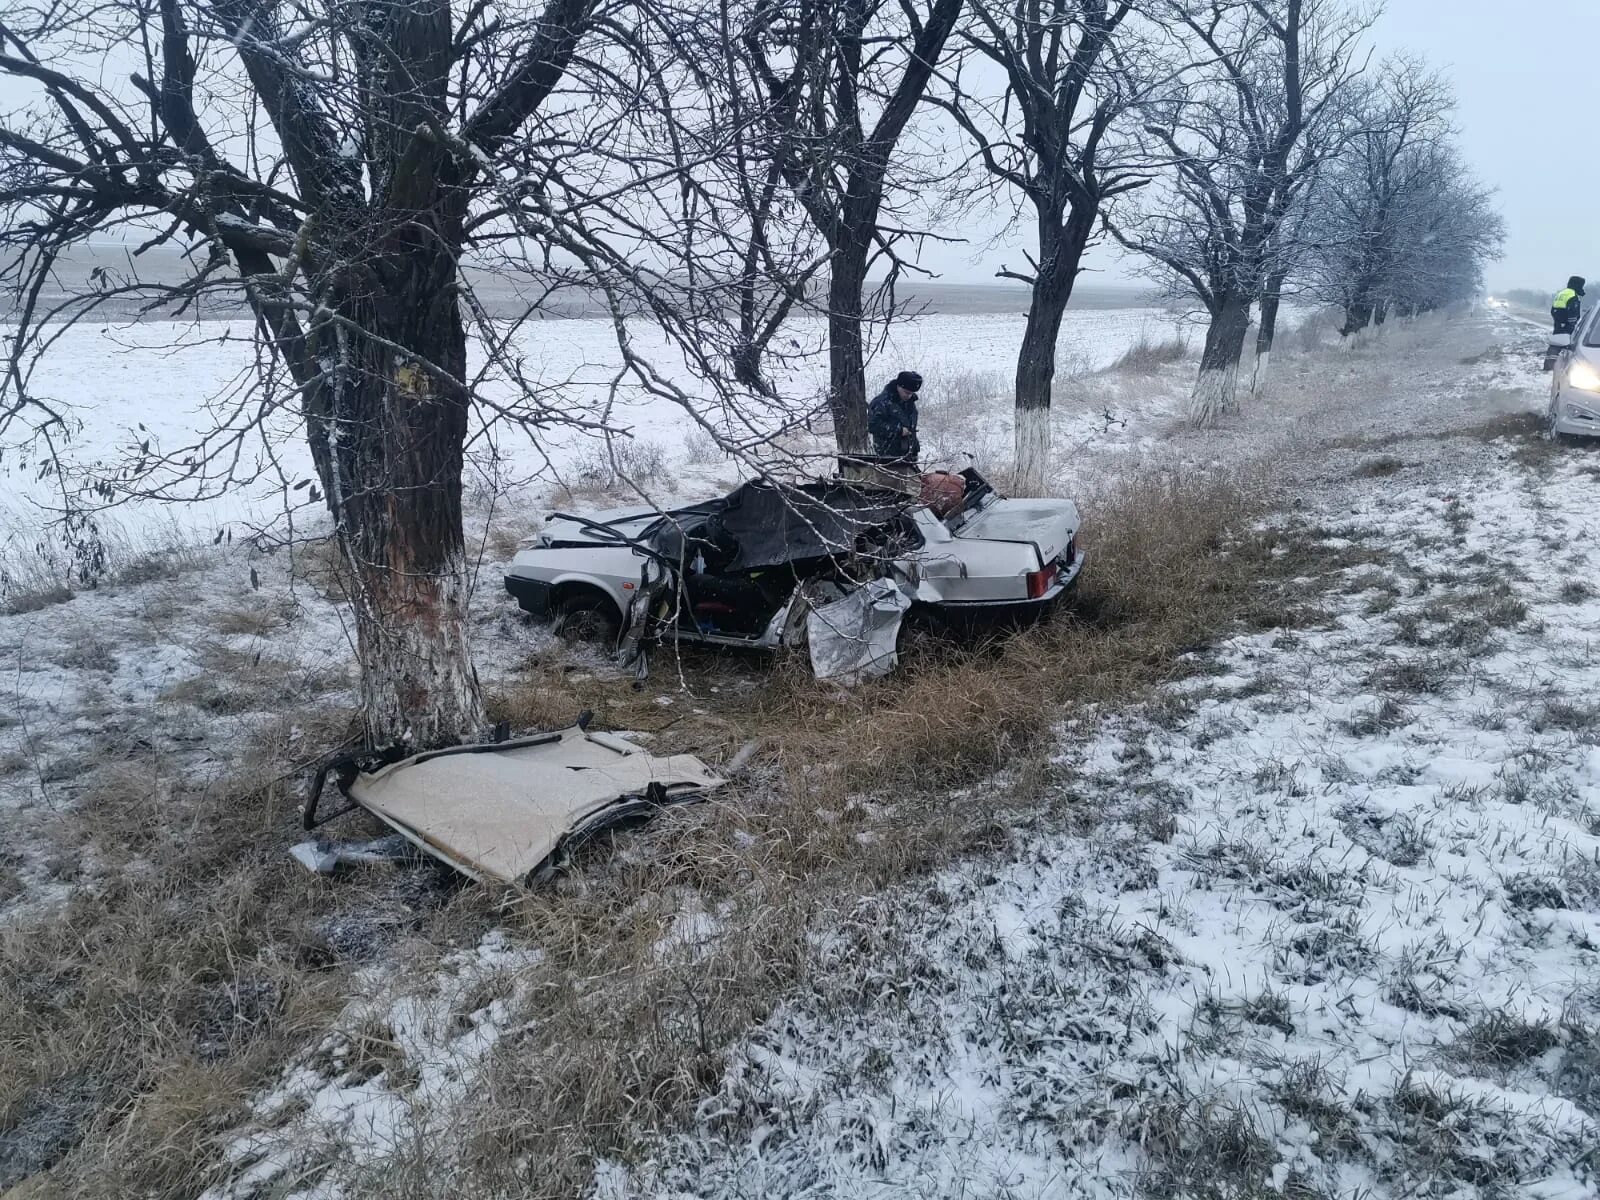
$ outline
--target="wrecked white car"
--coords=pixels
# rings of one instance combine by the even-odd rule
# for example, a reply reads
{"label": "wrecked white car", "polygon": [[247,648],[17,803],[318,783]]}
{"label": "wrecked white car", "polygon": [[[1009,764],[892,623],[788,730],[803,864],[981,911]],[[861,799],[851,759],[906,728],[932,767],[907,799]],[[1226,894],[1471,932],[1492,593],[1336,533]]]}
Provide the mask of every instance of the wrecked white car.
{"label": "wrecked white car", "polygon": [[944,626],[965,629],[1042,615],[1076,584],[1082,565],[1077,507],[1065,499],[1004,499],[977,471],[938,477],[937,498],[929,502],[896,489],[840,480],[799,484],[750,481],[724,497],[665,512],[615,511],[588,515],[553,513],[535,545],[516,554],[505,575],[505,587],[526,612],[554,621],[562,635],[635,647],[655,639],[762,648],[809,644],[818,675],[876,674],[890,664],[901,616],[917,612]]}

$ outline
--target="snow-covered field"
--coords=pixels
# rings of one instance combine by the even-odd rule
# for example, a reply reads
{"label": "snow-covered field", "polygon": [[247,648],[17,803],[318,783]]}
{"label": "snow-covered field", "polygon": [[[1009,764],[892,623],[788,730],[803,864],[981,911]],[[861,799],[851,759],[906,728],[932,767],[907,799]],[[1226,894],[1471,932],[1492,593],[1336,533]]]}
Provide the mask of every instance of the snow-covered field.
{"label": "snow-covered field", "polygon": [[[33,375],[30,386],[81,424],[64,449],[66,462],[83,469],[136,456],[140,445],[172,455],[215,429],[239,426],[254,417],[249,388],[255,365],[249,325],[229,322],[183,323],[151,321],[116,325],[85,324],[66,329]],[[268,525],[303,494],[288,489],[313,473],[292,409],[283,409],[268,422],[268,438],[246,436],[228,472],[178,490],[197,499],[181,506],[126,500],[108,514],[108,526],[140,539],[156,528],[208,539],[220,528]],[[909,365],[929,378],[927,399],[937,405],[942,381],[958,374],[968,386],[979,380],[996,396],[1006,390],[1024,322],[1017,313],[918,316],[897,325],[868,368],[873,384]],[[571,411],[594,415],[604,410],[620,357],[610,321],[570,318],[541,323],[526,329],[519,345],[529,375]],[[542,490],[558,483],[587,482],[608,438],[557,426],[540,431],[536,444],[506,427],[474,438],[472,482]],[[1105,367],[1142,334],[1159,341],[1182,329],[1173,315],[1154,307],[1079,311],[1064,325],[1060,351],[1064,370],[1080,373]],[[678,406],[624,385],[606,417],[611,442],[644,447],[646,458],[664,458],[680,475],[694,421]],[[31,540],[58,505],[47,480],[36,480],[26,459],[15,459],[0,480],[0,550]],[[795,344],[811,350],[805,366],[786,371],[776,363],[782,392],[801,408],[822,391],[827,355],[816,353],[825,329],[809,320],[788,331]],[[681,360],[657,331],[635,331],[636,350],[693,391]],[[1058,416],[1067,433],[1095,415],[1066,404]],[[691,471],[685,483],[703,482],[703,475]]]}
{"label": "snow-covered field", "polygon": [[[1542,390],[1523,328],[1501,314],[1397,328],[1357,346],[1281,355],[1270,394],[1217,434],[1195,435],[1176,426],[1192,361],[1147,374],[1094,374],[1142,331],[1159,340],[1172,328],[1161,313],[1086,313],[1057,426],[1062,487],[1122,470],[1272,464],[1279,502],[1268,524],[1304,565],[1275,628],[1245,630],[1191,654],[1184,677],[1136,708],[1077,716],[1059,727],[1047,786],[1067,820],[1013,829],[1006,848],[868,896],[814,928],[816,971],[731,1047],[682,1128],[633,1130],[629,1160],[598,1164],[595,1197],[1181,1196],[1250,1198],[1587,1197],[1600,1194],[1600,510],[1600,453],[1538,438]],[[309,720],[293,757],[317,753],[311,711],[348,703],[351,674],[340,607],[284,555],[226,545],[172,552],[135,578],[0,621],[8,710],[0,725],[0,803],[18,831],[0,861],[0,922],[44,910],[96,876],[63,871],[31,843],[131,744],[157,748],[192,776],[224,769],[228,747],[269,722]],[[444,960],[423,989],[379,961],[355,978],[344,1013],[258,1093],[252,1118],[220,1138],[215,1197],[362,1196],[387,1159],[450,1163],[449,1138],[481,1116],[477,1072],[539,1030],[540,1004],[518,980],[542,955],[494,930]],[[930,318],[896,338],[894,355],[925,366],[933,446],[1000,456],[1007,440],[1004,377],[1019,318]],[[485,579],[473,607],[475,649],[486,683],[514,677],[547,641],[499,596],[493,565],[506,531],[485,544]],[[106,410],[187,421],[157,401],[198,378],[145,349],[135,379],[104,384]],[[719,922],[685,894],[678,929],[650,953],[687,978]],[[682,487],[716,478],[670,421],[635,417]],[[872,803],[859,837],[894,838],[896,807]],[[385,1029],[382,1061],[350,1060],[374,1023]],[[604,358],[598,343],[552,366],[570,374]],[[979,785],[950,803],[984,806],[990,790]],[[111,374],[84,361],[63,383]]]}

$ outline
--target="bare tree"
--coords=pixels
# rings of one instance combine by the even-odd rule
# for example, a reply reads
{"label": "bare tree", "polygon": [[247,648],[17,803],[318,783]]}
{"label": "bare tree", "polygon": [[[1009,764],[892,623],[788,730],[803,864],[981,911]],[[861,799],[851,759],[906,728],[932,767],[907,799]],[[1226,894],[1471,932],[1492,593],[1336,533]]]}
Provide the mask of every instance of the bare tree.
{"label": "bare tree", "polygon": [[1384,320],[1389,299],[1406,285],[1399,273],[1430,252],[1418,242],[1417,220],[1427,221],[1441,189],[1452,182],[1439,176],[1444,162],[1436,151],[1453,137],[1448,118],[1454,100],[1446,83],[1412,59],[1398,58],[1386,62],[1373,86],[1367,90],[1357,116],[1358,129],[1337,158],[1332,161],[1317,192],[1315,277],[1320,294],[1346,309],[1341,333],[1346,336]]}
{"label": "bare tree", "polygon": [[1173,289],[1196,297],[1210,318],[1191,410],[1193,422],[1206,427],[1237,407],[1236,380],[1253,304],[1265,291],[1274,267],[1292,262],[1300,249],[1288,241],[1281,228],[1321,164],[1339,148],[1348,132],[1344,109],[1349,90],[1366,65],[1359,44],[1372,18],[1335,0],[1170,0],[1171,19],[1186,33],[1197,59],[1183,90],[1158,106],[1145,129],[1165,146],[1175,166],[1160,189],[1152,189],[1142,216],[1115,231],[1123,244],[1148,256]]}
{"label": "bare tree", "polygon": [[1390,260],[1376,271],[1370,260],[1362,261],[1365,271],[1380,276],[1382,283],[1344,289],[1356,311],[1347,308],[1345,330],[1354,332],[1361,317],[1368,314],[1371,324],[1382,324],[1392,312],[1405,317],[1471,303],[1482,292],[1484,267],[1499,256],[1505,237],[1505,223],[1496,209],[1493,190],[1477,180],[1450,139],[1442,139],[1415,146],[1404,155],[1417,161],[1402,169],[1411,181],[1405,193],[1396,198],[1397,216],[1391,221]]}
{"label": "bare tree", "polygon": [[[620,314],[628,255],[604,256],[598,231],[636,241],[650,221],[615,197],[630,179],[683,171],[680,149],[644,153],[626,136],[635,102],[661,80],[641,30],[597,0],[454,7],[442,0],[376,0],[357,6],[295,0],[74,0],[9,7],[0,30],[0,75],[22,100],[0,116],[0,263],[15,300],[15,324],[0,401],[0,436],[54,453],[73,419],[31,387],[31,369],[67,325],[127,296],[174,312],[222,295],[248,307],[259,339],[257,387],[193,445],[165,453],[146,444],[93,484],[100,494],[180,495],[230,486],[244,440],[290,412],[300,423],[351,579],[367,734],[373,744],[449,742],[481,726],[483,712],[465,633],[466,559],[462,527],[462,461],[472,419],[509,418],[528,431],[559,422],[600,426],[603,417],[567,411],[526,379],[514,335],[475,299],[467,260],[524,267],[540,288],[598,276],[609,306]],[[51,285],[63,255],[97,237],[183,247],[189,274],[176,285],[102,271],[54,299]],[[467,322],[475,324],[488,364],[469,372]],[[645,386],[667,386],[635,361]],[[602,29],[608,45],[579,50]]]}
{"label": "bare tree", "polygon": [[786,181],[828,248],[829,400],[836,441],[842,452],[857,453],[867,450],[864,320],[866,284],[870,268],[881,253],[893,257],[895,244],[907,231],[885,224],[886,209],[913,190],[891,177],[891,166],[906,169],[895,150],[920,103],[961,11],[963,0],[902,0],[895,6],[880,0],[759,0],[751,11],[742,41],[766,117],[768,146]]}
{"label": "bare tree", "polygon": [[1317,190],[1314,176],[1307,184],[1269,242],[1263,287],[1258,299],[1259,313],[1255,356],[1250,383],[1251,394],[1258,396],[1266,391],[1270,374],[1270,364],[1281,304],[1288,291],[1291,271],[1297,270],[1314,251],[1307,237],[1308,218],[1316,201]]}
{"label": "bare tree", "polygon": [[1148,180],[1149,158],[1120,126],[1127,114],[1146,98],[1162,73],[1142,34],[1132,34],[1124,25],[1136,6],[1128,0],[974,0],[959,38],[976,56],[978,78],[997,68],[1005,80],[999,97],[981,85],[969,88],[963,70],[970,57],[960,58],[938,100],[976,144],[980,164],[994,186],[1012,190],[1031,211],[1036,244],[1025,271],[1004,269],[998,274],[1028,284],[1032,293],[1015,375],[1015,449],[1018,487],[1037,490],[1047,472],[1050,449],[1050,415],[1060,327],[1086,250],[1095,234],[1103,206],[1115,197],[1143,185]]}

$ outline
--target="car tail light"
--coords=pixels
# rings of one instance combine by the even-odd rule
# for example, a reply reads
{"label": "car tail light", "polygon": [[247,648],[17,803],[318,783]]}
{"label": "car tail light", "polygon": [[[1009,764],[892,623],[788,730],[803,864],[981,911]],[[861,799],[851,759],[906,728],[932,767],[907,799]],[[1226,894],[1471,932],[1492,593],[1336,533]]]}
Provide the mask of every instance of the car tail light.
{"label": "car tail light", "polygon": [[1026,576],[1027,596],[1030,600],[1041,599],[1047,594],[1056,579],[1057,567],[1053,562],[1040,571],[1029,572]]}

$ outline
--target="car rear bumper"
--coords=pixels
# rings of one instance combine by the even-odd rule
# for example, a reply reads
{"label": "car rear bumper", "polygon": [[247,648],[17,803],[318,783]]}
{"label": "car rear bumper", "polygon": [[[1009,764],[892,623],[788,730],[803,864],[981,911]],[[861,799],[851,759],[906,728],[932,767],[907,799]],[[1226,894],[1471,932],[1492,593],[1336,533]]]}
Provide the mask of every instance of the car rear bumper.
{"label": "car rear bumper", "polygon": [[940,602],[917,606],[934,614],[947,625],[959,629],[968,629],[1029,623],[1047,615],[1078,586],[1084,556],[1080,553],[1070,567],[1065,569],[1049,592],[1037,599],[1016,599],[997,601]]}
{"label": "car rear bumper", "polygon": [[522,609],[537,618],[547,619],[553,616],[552,587],[549,583],[507,574],[504,578],[505,590],[516,600]]}

